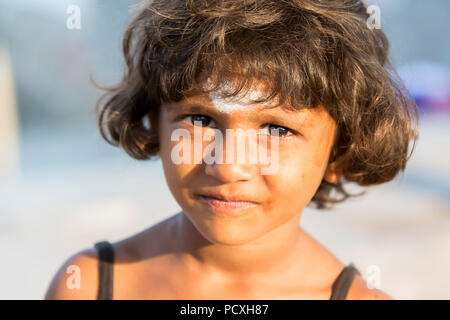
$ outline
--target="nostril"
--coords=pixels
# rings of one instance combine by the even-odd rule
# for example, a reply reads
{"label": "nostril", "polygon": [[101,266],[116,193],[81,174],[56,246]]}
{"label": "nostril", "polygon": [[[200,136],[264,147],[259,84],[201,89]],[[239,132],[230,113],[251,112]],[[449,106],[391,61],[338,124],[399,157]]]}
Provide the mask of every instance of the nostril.
{"label": "nostril", "polygon": [[213,163],[215,164],[205,165],[205,173],[210,176],[214,177],[222,182],[226,182],[228,183],[240,181],[247,181],[251,179],[254,175],[255,170],[252,165],[229,164],[223,163],[225,164]]}

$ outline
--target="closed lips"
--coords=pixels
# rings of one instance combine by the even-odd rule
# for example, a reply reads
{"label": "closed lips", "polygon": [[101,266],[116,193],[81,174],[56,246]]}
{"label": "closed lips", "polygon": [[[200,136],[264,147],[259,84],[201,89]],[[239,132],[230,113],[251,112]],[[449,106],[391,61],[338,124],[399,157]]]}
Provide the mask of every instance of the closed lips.
{"label": "closed lips", "polygon": [[230,211],[234,211],[243,210],[258,205],[254,202],[241,200],[232,199],[234,200],[225,200],[217,196],[213,196],[199,195],[199,201],[205,203],[212,207],[216,210],[225,212]]}
{"label": "closed lips", "polygon": [[198,195],[200,199],[204,199],[215,200],[223,202],[243,203],[251,203],[256,204],[257,202],[249,200],[247,199],[249,198],[241,197],[235,197],[219,195],[211,194],[200,194]]}

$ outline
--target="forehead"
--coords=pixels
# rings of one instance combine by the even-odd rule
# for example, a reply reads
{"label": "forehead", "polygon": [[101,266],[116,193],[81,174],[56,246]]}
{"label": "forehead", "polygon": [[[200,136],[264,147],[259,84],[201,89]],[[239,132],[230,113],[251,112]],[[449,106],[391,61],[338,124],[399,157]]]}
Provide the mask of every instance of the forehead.
{"label": "forehead", "polygon": [[[255,105],[254,101],[264,99],[267,93],[261,82],[258,83],[249,90],[245,90],[232,97],[227,97],[223,96],[223,93],[232,92],[234,88],[229,82],[225,82],[217,92],[213,91],[208,93],[207,96],[210,101],[210,106],[211,106],[221,112],[226,113],[232,113],[239,110],[245,110],[250,108],[254,109],[257,107],[274,107],[274,101],[260,102]],[[209,77],[203,86],[203,88],[209,90],[213,88],[213,86]]]}
{"label": "forehead", "polygon": [[[245,88],[240,92],[235,92],[236,89],[231,82],[227,81],[222,82],[218,87],[214,88],[214,85],[210,77],[209,77],[201,81],[200,89],[190,92],[184,99],[177,103],[173,104],[169,104],[169,109],[173,109],[174,105],[181,106],[197,105],[206,107],[222,113],[233,113],[236,111],[243,111],[251,109],[253,111],[260,111],[268,109],[279,107],[278,96],[269,101],[264,102],[254,101],[263,99],[268,96],[267,86],[263,82],[257,81],[252,82],[250,89]],[[281,107],[289,110],[289,106],[285,105]]]}

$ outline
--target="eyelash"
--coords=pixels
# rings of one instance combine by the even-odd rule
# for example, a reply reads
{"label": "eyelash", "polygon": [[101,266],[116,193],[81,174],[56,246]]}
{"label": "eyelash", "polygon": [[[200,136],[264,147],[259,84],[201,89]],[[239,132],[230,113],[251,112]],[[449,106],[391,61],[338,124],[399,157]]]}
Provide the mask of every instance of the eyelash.
{"label": "eyelash", "polygon": [[[297,135],[299,134],[295,131],[289,128],[279,125],[271,123],[266,123],[268,124],[264,124],[263,128],[270,126],[278,128],[282,128],[280,129],[285,130],[288,132],[286,135],[279,134],[279,137],[288,137],[291,135]],[[184,120],[189,117],[193,118],[191,117],[201,117],[205,118],[211,122],[211,121],[214,122],[214,120],[210,117],[205,115],[197,114],[187,114],[180,116],[179,119]],[[187,120],[189,124],[195,126],[192,120]]]}
{"label": "eyelash", "polygon": [[[208,119],[211,123],[211,121],[214,122],[214,120],[208,116],[199,114],[187,114],[189,115],[184,115],[180,117],[183,119],[190,117],[202,117]],[[188,121],[191,125],[195,126],[196,125],[192,122],[194,121]]]}
{"label": "eyelash", "polygon": [[285,135],[283,135],[279,133],[278,136],[283,137],[289,137],[291,135],[296,135],[296,132],[286,127],[274,124],[272,124],[269,123],[264,125],[265,126],[273,126],[271,127],[281,128],[283,130],[287,131],[287,134]]}

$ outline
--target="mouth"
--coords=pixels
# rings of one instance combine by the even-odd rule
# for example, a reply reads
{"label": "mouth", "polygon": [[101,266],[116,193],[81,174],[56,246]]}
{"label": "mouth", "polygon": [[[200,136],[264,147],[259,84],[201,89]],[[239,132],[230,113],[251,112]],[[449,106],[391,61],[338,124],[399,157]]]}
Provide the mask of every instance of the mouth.
{"label": "mouth", "polygon": [[241,199],[231,198],[226,198],[222,196],[216,195],[204,195],[202,194],[197,197],[200,202],[205,204],[216,211],[224,213],[237,213],[244,210],[249,209],[258,205],[258,203],[251,201]]}

